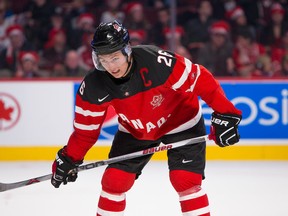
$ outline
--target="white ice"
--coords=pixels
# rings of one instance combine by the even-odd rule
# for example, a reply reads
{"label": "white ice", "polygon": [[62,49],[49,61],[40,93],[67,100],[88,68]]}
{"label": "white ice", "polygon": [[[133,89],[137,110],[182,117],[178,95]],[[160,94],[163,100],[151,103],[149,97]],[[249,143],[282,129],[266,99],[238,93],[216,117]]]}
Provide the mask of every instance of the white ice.
{"label": "white ice", "polygon": [[[206,169],[206,179],[203,183],[203,187],[207,193],[210,201],[211,215],[216,216],[288,216],[288,161],[208,161]],[[101,177],[105,167],[100,167],[90,170],[81,172],[76,182],[63,186],[58,189],[54,189],[48,181],[4,192],[0,192],[0,216],[96,216],[97,202],[101,187],[100,183]],[[151,161],[145,168],[142,175],[136,182],[134,186],[127,194],[127,203],[125,216],[176,216],[181,215],[177,194],[172,187],[169,181],[167,166],[165,162],[161,162]],[[50,173],[51,164],[47,162],[0,162],[0,182],[6,183],[24,180]]]}

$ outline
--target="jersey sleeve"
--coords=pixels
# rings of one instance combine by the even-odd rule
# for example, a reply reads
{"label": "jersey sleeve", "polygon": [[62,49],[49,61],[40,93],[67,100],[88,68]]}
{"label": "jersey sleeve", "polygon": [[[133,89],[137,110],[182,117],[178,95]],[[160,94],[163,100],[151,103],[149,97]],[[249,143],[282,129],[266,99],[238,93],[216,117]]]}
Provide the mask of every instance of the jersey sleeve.
{"label": "jersey sleeve", "polygon": [[190,92],[195,94],[203,99],[207,104],[209,106],[216,112],[221,113],[241,114],[241,111],[236,108],[228,99],[219,83],[207,69],[203,65],[194,64],[188,59],[183,57],[175,54],[176,62],[172,72],[173,76],[171,76],[169,81],[172,85],[172,88],[176,90],[179,89],[186,92]]}
{"label": "jersey sleeve", "polygon": [[100,134],[101,127],[103,123],[106,116],[106,113],[108,106],[102,104],[102,105],[91,103],[89,100],[89,94],[83,86],[85,86],[85,82],[83,81],[80,87],[76,96],[75,111],[75,115],[73,124],[74,130],[69,139],[67,146],[67,155],[75,161],[83,160],[85,155],[88,151],[96,142]]}
{"label": "jersey sleeve", "polygon": [[193,83],[195,87],[194,86],[195,93],[201,97],[207,104],[209,106],[215,111],[219,113],[225,113],[236,114],[241,115],[241,111],[236,108],[229,100],[226,96],[222,88],[219,83],[213,76],[204,66],[200,65],[194,65],[196,76],[195,74],[194,83]]}

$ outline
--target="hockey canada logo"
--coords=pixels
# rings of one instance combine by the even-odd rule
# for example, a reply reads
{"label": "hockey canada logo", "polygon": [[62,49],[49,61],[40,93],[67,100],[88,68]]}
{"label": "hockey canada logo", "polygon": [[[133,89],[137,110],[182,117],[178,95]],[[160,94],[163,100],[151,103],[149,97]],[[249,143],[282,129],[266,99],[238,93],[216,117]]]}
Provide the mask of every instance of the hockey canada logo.
{"label": "hockey canada logo", "polygon": [[6,93],[1,93],[0,91],[0,131],[9,129],[16,125],[19,120],[20,116],[20,106],[17,100],[11,95]]}
{"label": "hockey canada logo", "polygon": [[117,23],[113,24],[114,29],[118,31],[119,32],[120,32],[122,28],[117,24],[115,24]]}
{"label": "hockey canada logo", "polygon": [[160,106],[162,103],[164,99],[162,95],[163,94],[159,94],[161,95],[153,96],[153,100],[151,102],[152,107],[153,105],[153,109],[155,109],[155,108]]}

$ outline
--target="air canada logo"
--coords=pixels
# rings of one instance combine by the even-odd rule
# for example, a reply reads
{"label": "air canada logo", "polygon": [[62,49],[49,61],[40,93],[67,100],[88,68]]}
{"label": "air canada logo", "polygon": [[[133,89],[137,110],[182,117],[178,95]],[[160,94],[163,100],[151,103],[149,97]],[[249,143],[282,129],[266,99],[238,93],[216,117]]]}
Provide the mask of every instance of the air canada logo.
{"label": "air canada logo", "polygon": [[0,92],[0,131],[5,130],[11,129],[12,127],[16,125],[19,120],[20,116],[20,106],[18,102],[12,95],[5,93]]}
{"label": "air canada logo", "polygon": [[151,104],[153,107],[153,109],[161,105],[164,99],[162,95],[162,94],[154,96],[153,97],[153,98],[151,102]]}

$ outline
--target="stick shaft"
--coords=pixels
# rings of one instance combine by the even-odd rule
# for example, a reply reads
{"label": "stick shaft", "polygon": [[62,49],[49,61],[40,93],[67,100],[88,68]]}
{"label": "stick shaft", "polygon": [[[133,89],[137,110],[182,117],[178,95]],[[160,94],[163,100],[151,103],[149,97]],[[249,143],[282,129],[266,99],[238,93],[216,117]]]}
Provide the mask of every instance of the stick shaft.
{"label": "stick shaft", "polygon": [[[185,140],[170,144],[165,145],[161,145],[157,147],[154,147],[139,151],[132,153],[119,156],[115,157],[109,159],[86,164],[78,167],[71,171],[78,172],[91,169],[98,167],[131,159],[163,151],[168,151],[166,150],[177,148],[183,146],[203,142],[209,139],[207,135],[204,136],[197,137],[187,140]],[[26,180],[13,183],[0,183],[0,192],[1,192],[21,187],[30,185],[36,183],[45,181],[51,179],[52,175],[53,174],[47,174],[49,175],[38,176],[40,177],[33,178]]]}

